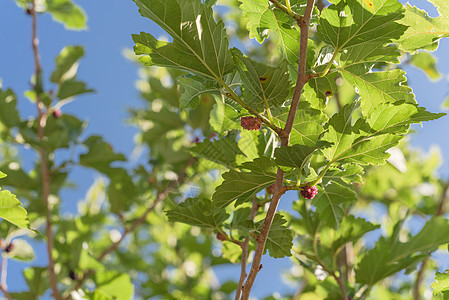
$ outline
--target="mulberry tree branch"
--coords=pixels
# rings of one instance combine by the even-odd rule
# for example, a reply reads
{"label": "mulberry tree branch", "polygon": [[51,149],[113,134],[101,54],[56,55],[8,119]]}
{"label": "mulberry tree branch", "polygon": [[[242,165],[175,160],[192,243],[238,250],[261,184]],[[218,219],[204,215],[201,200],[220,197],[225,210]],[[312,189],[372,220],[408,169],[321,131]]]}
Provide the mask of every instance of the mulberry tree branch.
{"label": "mulberry tree branch", "polygon": [[[298,75],[290,109],[285,126],[281,133],[279,135],[281,142],[281,147],[288,146],[293,123],[298,107],[301,94],[304,86],[310,78],[306,73],[306,61],[307,53],[308,33],[312,11],[314,6],[315,0],[308,0],[304,16],[301,20],[297,20],[301,30]],[[249,298],[252,286],[258,273],[260,270],[260,263],[265,247],[266,242],[277,208],[280,198],[286,191],[283,187],[284,172],[278,167],[274,192],[265,220],[260,233],[256,239],[257,244],[252,265],[244,286],[241,299],[245,300]]]}

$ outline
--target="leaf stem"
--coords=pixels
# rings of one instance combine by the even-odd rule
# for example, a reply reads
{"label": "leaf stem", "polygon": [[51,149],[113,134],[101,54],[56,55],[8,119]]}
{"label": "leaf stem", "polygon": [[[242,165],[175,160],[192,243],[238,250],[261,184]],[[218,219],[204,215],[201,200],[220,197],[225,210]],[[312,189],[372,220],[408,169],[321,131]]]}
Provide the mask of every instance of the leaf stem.
{"label": "leaf stem", "polygon": [[322,182],[322,179],[325,175],[333,162],[331,161],[329,161],[325,167],[320,173],[321,174],[317,177],[318,178],[309,184],[312,186],[314,186]]}
{"label": "leaf stem", "polygon": [[297,21],[298,25],[303,23],[304,21],[304,17],[296,13],[291,10],[290,1],[288,0],[286,2],[287,6],[285,6],[280,2],[277,0],[268,0],[272,3],[279,9],[283,11],[291,17]]}
{"label": "leaf stem", "polygon": [[[100,254],[96,260],[100,262],[103,261],[108,254],[113,251],[116,250],[123,241],[125,237],[136,230],[136,228],[146,221],[148,214],[153,211],[158,204],[167,197],[170,192],[177,186],[185,181],[186,177],[187,168],[192,165],[193,165],[197,158],[191,157],[184,167],[179,173],[177,179],[173,181],[163,190],[158,192],[155,200],[145,211],[141,216],[132,223],[130,227],[126,228],[125,229],[119,240],[113,243]],[[66,292],[67,295],[62,299],[66,300],[71,299],[70,292],[79,289],[83,285],[86,280],[92,276],[96,272],[92,269],[89,269],[76,283],[73,287]]]}
{"label": "leaf stem", "polygon": [[322,77],[326,76],[331,68],[338,53],[338,51],[336,48],[331,59],[326,67],[323,72],[322,72],[317,76],[321,78]]}
{"label": "leaf stem", "polygon": [[290,0],[286,0],[286,4],[287,10],[289,14],[289,15],[293,15],[293,13],[291,9],[291,7]]}
{"label": "leaf stem", "polygon": [[[50,285],[53,295],[56,300],[62,299],[57,287],[57,280],[52,252],[54,247],[54,238],[53,231],[52,214],[48,199],[50,192],[50,170],[47,159],[48,155],[41,145],[39,145],[38,150],[40,158],[42,187],[42,197],[46,207],[46,229],[47,245],[48,267]],[[34,90],[36,94],[36,102],[38,115],[37,118],[37,132],[39,141],[42,143],[44,139],[44,132],[46,124],[47,114],[43,112],[44,104],[41,98],[41,91],[42,87],[40,82],[41,72],[42,72],[41,67],[38,47],[39,41],[37,35],[36,0],[32,0],[30,11],[32,18],[32,45],[35,67],[35,77]]]}
{"label": "leaf stem", "polygon": [[[242,100],[241,101],[240,97],[220,78],[215,79],[226,89],[229,94],[231,99],[232,99],[258,118],[266,125],[274,131],[279,134],[282,130],[279,127],[275,126],[272,117],[271,112],[268,107],[268,113],[270,118],[271,119],[268,119],[264,116],[259,113]],[[266,102],[266,104],[267,108],[268,106]]]}
{"label": "leaf stem", "polygon": [[[281,147],[288,146],[293,123],[299,103],[302,90],[309,78],[306,73],[306,61],[307,53],[308,35],[310,20],[315,1],[316,0],[308,0],[304,16],[298,23],[301,29],[298,74],[297,80],[289,112],[284,129],[280,132],[278,134],[281,141]],[[278,168],[273,196],[260,232],[256,239],[257,244],[250,271],[245,283],[241,299],[246,300],[249,298],[252,286],[258,273],[260,270],[260,264],[265,247],[266,242],[277,208],[280,198],[286,190],[283,186],[284,172],[279,168]]]}

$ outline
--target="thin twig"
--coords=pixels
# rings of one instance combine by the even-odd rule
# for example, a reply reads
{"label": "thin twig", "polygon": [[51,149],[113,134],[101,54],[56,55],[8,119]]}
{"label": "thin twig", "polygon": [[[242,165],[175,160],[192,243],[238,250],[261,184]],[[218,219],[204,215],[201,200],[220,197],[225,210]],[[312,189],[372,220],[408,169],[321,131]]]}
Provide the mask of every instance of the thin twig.
{"label": "thin twig", "polygon": [[7,258],[5,255],[1,254],[2,255],[1,268],[1,275],[0,286],[0,290],[4,295],[7,299],[12,300],[14,300],[13,299],[9,293],[7,291],[7,286],[6,282],[7,276]]}
{"label": "thin twig", "polygon": [[283,4],[276,0],[268,0],[272,3],[279,9],[283,11],[289,15],[291,17],[296,20],[298,24],[302,23],[304,19],[302,16],[294,12],[286,6],[283,5]]}
{"label": "thin twig", "polygon": [[0,290],[8,300],[14,300],[12,297],[3,286],[0,285]]}
{"label": "thin twig", "polygon": [[[306,61],[307,53],[308,33],[311,15],[315,0],[308,0],[304,16],[299,24],[301,30],[298,75],[290,109],[285,126],[281,133],[279,136],[281,140],[281,147],[288,146],[293,123],[299,103],[300,97],[304,86],[309,78],[306,74]],[[260,263],[265,247],[266,242],[277,208],[280,198],[285,192],[283,186],[284,172],[278,167],[274,192],[263,226],[256,240],[257,244],[250,271],[243,289],[242,298],[244,300],[248,299],[251,291],[252,286],[257,275],[260,270]]]}
{"label": "thin twig", "polygon": [[[321,260],[318,256],[316,249],[315,251],[315,255],[312,255],[294,248],[293,250],[298,254],[299,254],[303,255],[312,260],[322,267],[323,270],[334,278],[339,286],[340,290],[342,294],[342,299],[346,300],[347,299],[347,295],[343,280],[342,281],[341,274],[339,276],[332,270],[327,267]],[[315,245],[315,238],[314,241],[314,248],[316,248]]]}
{"label": "thin twig", "polygon": [[308,284],[308,280],[306,279],[304,280],[303,280],[300,286],[295,292],[292,297],[291,300],[298,300],[301,295],[307,286]]}
{"label": "thin twig", "polygon": [[[244,242],[240,244],[242,251],[241,268],[241,272],[239,281],[235,297],[235,300],[239,300],[243,289],[243,285],[247,275],[246,271],[246,267],[248,254],[248,247],[250,239],[249,235],[248,237],[245,238]],[[260,207],[258,203],[257,204],[257,199],[258,198],[254,197],[252,204],[251,212],[250,213],[249,220],[253,221],[257,213],[259,207]]]}
{"label": "thin twig", "polygon": [[[51,209],[49,206],[48,198],[50,193],[50,172],[47,159],[47,154],[43,148],[39,145],[38,149],[41,165],[42,195],[43,200],[46,206],[46,229],[47,245],[48,267],[50,285],[53,295],[56,300],[62,299],[57,287],[57,278],[55,273],[54,262],[52,255],[54,246],[53,225],[51,219]],[[36,0],[31,1],[31,8],[30,10],[32,18],[32,47],[34,56],[35,70],[35,79],[34,88],[36,95],[36,102],[38,115],[37,118],[37,131],[39,142],[44,141],[44,131],[46,123],[46,115],[43,111],[44,105],[42,101],[38,87],[40,83],[41,71],[41,67],[38,46],[39,41],[37,35]]]}
{"label": "thin twig", "polygon": [[[112,245],[107,248],[98,256],[97,261],[101,262],[107,255],[118,248],[121,243],[122,243],[126,236],[133,232],[140,225],[145,221],[149,213],[153,211],[158,204],[167,197],[170,192],[179,184],[183,182],[185,179],[187,168],[193,164],[197,160],[193,157],[191,157],[179,174],[177,180],[173,181],[162,191],[158,192],[155,200],[145,211],[141,216],[132,223],[130,227],[126,228],[118,241],[114,242]],[[62,299],[67,300],[71,298],[70,292],[79,289],[83,285],[85,281],[93,275],[96,272],[90,268],[81,278],[77,280],[76,284],[69,290],[65,293],[70,293]]]}
{"label": "thin twig", "polygon": [[[420,268],[417,273],[414,287],[413,288],[413,299],[415,300],[419,300],[421,299],[420,292],[420,288],[424,279],[424,275],[428,262],[428,258],[427,258],[422,261]],[[444,213],[446,205],[447,199],[447,195],[449,188],[449,179],[444,186],[443,189],[442,193],[441,193],[438,207],[434,215],[437,217],[442,215]]]}
{"label": "thin twig", "polygon": [[7,287],[7,257],[4,255],[2,255],[1,268],[1,273],[0,286],[3,287],[6,291]]}

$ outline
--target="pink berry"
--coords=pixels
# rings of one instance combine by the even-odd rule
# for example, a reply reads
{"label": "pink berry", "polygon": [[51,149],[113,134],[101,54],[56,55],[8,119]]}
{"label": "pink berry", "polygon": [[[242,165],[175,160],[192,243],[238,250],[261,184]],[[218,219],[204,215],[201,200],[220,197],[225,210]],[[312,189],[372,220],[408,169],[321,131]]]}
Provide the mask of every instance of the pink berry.
{"label": "pink berry", "polygon": [[59,109],[55,109],[55,111],[54,109],[52,113],[53,117],[55,117],[57,119],[59,119],[62,115],[62,111]]}
{"label": "pink berry", "polygon": [[302,196],[306,199],[312,199],[317,195],[318,191],[316,187],[317,186],[304,186],[306,187],[302,187],[300,192],[301,196]]}
{"label": "pink berry", "polygon": [[259,130],[262,122],[261,121],[261,120],[255,117],[247,116],[249,117],[242,117],[241,120],[241,125],[243,129],[250,130]]}

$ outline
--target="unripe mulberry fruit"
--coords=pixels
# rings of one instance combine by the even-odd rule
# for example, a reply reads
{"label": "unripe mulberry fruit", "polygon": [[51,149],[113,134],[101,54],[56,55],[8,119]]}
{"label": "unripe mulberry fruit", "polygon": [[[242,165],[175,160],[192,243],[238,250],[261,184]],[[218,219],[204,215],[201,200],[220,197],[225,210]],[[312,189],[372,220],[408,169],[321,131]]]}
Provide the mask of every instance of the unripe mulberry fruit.
{"label": "unripe mulberry fruit", "polygon": [[312,199],[317,195],[318,191],[316,186],[304,186],[306,187],[302,187],[300,192],[301,196],[302,196],[306,199]]}
{"label": "unripe mulberry fruit", "polygon": [[54,109],[52,113],[53,117],[55,117],[57,119],[59,119],[62,115],[62,111],[59,109],[55,109],[55,111]]}
{"label": "unripe mulberry fruit", "polygon": [[243,129],[250,130],[259,130],[262,122],[261,121],[261,120],[255,117],[247,116],[249,117],[242,117],[241,120],[241,125]]}
{"label": "unripe mulberry fruit", "polygon": [[9,252],[13,251],[14,247],[14,244],[12,242],[3,250],[7,253],[11,253]]}
{"label": "unripe mulberry fruit", "polygon": [[220,232],[218,232],[216,236],[217,239],[221,241],[226,241],[227,239],[227,237]]}

